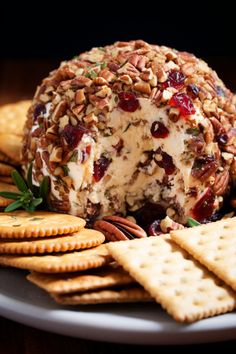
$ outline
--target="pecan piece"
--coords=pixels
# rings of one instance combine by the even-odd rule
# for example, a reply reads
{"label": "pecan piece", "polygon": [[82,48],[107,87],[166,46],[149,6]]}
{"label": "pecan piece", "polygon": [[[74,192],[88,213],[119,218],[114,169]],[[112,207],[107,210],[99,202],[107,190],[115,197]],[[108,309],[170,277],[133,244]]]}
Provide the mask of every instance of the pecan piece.
{"label": "pecan piece", "polygon": [[145,231],[139,226],[133,222],[125,218],[117,216],[107,216],[102,219],[103,220],[98,220],[94,222],[93,228],[101,232],[105,235],[107,241],[115,241],[128,240],[130,239],[146,237],[147,235]]}
{"label": "pecan piece", "polygon": [[209,177],[215,173],[218,167],[218,164],[214,157],[210,155],[206,155],[208,156],[202,156],[200,157],[195,159],[192,169],[191,173],[194,178],[198,179],[203,182],[207,180]]}
{"label": "pecan piece", "polygon": [[214,193],[218,196],[222,195],[226,192],[229,182],[229,174],[228,170],[226,170],[216,175],[215,182],[213,188]]}

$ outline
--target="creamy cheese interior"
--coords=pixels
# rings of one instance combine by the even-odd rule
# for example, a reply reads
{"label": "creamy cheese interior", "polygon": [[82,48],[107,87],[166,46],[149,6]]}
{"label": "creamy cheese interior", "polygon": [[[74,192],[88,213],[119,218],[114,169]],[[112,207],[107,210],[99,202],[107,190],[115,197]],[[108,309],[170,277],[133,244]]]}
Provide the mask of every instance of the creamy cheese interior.
{"label": "creamy cheese interior", "polygon": [[[147,99],[139,98],[141,108],[133,113],[128,113],[116,108],[111,114],[107,128],[111,128],[113,133],[109,136],[98,135],[96,143],[90,135],[84,135],[77,148],[78,152],[78,161],[68,163],[68,175],[72,178],[74,187],[69,190],[69,198],[72,214],[84,214],[87,198],[94,204],[100,204],[102,209],[100,214],[105,215],[110,213],[111,209],[125,212],[126,204],[131,211],[139,208],[146,199],[155,203],[161,202],[168,206],[175,206],[186,216],[196,200],[187,196],[188,189],[196,182],[191,179],[192,158],[186,164],[186,140],[190,136],[185,132],[188,127],[185,120],[181,119],[177,122],[172,122],[168,117],[166,108],[158,108]],[[138,167],[147,157],[147,152],[155,151],[160,147],[165,152],[172,157],[176,170],[174,174],[167,176],[168,182],[166,186],[163,182],[165,170],[157,165],[154,160],[146,168]],[[111,162],[103,178],[98,182],[94,182],[94,163],[103,154],[110,156]],[[151,134],[150,129],[154,121],[160,121],[169,129],[169,135],[165,138],[154,138]],[[88,145],[92,148],[85,162],[81,163],[83,157],[81,155]],[[120,153],[117,153],[116,145],[122,138],[124,146]],[[59,198],[58,192],[52,187],[52,194]],[[48,174],[44,163],[43,174]],[[197,113],[199,119],[205,119]]]}

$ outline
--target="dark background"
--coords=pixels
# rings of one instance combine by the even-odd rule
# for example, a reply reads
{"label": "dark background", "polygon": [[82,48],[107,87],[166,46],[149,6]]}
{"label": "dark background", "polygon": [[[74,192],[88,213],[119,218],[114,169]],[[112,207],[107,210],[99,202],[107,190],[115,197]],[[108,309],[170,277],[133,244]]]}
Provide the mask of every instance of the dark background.
{"label": "dark background", "polygon": [[38,2],[32,1],[26,5],[21,1],[15,4],[7,1],[2,5],[0,22],[1,36],[1,57],[29,58],[53,58],[62,59],[69,58],[93,46],[101,46],[119,40],[126,40],[142,38],[147,41],[193,52],[198,56],[236,55],[235,34],[235,12],[232,1],[199,1],[195,0],[183,1],[158,0],[152,1],[148,0],[128,1],[115,0],[107,2],[102,0],[94,2],[86,0],[69,1],[45,2]]}
{"label": "dark background", "polygon": [[[68,1],[32,1],[27,4],[23,1],[13,3],[7,0],[0,7],[0,63],[8,59],[8,66],[3,70],[9,70],[9,60],[18,59],[18,66],[25,60],[31,60],[28,70],[28,75],[33,76],[32,85],[26,92],[33,91],[36,84],[52,69],[58,66],[61,60],[68,59],[94,46],[102,46],[118,40],[143,39],[149,42],[164,45],[191,52],[207,61],[217,72],[231,90],[236,90],[236,39],[234,2],[226,0],[222,1],[193,0],[185,1],[155,0],[123,1],[119,0],[94,2],[86,0]],[[24,75],[28,68],[23,68]],[[32,59],[37,61],[32,65]]]}

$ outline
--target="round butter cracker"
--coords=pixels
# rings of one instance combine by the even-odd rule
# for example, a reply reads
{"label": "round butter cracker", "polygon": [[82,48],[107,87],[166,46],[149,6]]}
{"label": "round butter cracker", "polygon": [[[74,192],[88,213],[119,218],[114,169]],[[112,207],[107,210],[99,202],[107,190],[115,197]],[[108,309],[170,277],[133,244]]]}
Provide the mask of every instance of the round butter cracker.
{"label": "round butter cracker", "polygon": [[0,213],[0,238],[23,238],[53,236],[58,235],[69,234],[81,230],[85,225],[85,220],[71,215],[66,214],[62,214],[44,211],[38,211],[31,213],[24,211],[16,211],[8,213]]}

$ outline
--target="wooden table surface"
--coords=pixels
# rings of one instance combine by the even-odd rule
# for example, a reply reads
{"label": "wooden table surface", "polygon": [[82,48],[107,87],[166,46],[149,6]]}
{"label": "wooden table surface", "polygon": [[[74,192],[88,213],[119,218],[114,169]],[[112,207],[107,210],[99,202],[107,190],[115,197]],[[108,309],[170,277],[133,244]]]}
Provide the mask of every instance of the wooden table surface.
{"label": "wooden table surface", "polygon": [[[136,353],[144,350],[153,353],[166,351],[166,347],[160,346],[141,346],[114,344],[103,342],[98,342],[72,338],[54,334],[35,329],[16,323],[0,317],[0,354],[72,354],[76,353],[85,354],[102,354],[131,353]],[[9,102],[13,102],[19,99],[31,98],[34,92],[36,86],[47,73],[58,65],[59,61],[55,60],[0,60],[0,104]],[[236,66],[235,64],[236,58],[232,57],[214,57],[209,59],[211,66],[221,74],[220,76],[231,90],[236,92]],[[199,352],[202,348],[214,351],[217,349],[226,351],[231,349],[232,345],[236,346],[236,337],[234,341],[222,342],[215,344],[213,343],[187,346],[171,347],[168,350],[175,352],[177,348],[183,353],[188,353],[191,349],[191,353]],[[106,338],[106,332],[101,340]]]}

